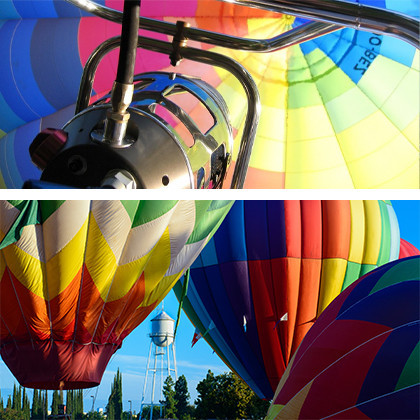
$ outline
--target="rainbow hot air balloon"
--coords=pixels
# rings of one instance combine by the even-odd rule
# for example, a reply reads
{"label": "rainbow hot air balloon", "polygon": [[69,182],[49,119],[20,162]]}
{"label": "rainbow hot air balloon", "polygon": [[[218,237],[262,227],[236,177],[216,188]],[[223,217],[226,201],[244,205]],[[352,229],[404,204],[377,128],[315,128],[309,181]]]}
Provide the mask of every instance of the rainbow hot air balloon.
{"label": "rainbow hot air balloon", "polygon": [[109,359],[122,344],[123,340],[161,301],[184,271],[193,261],[231,207],[231,203],[222,201],[0,201],[0,352],[3,360],[22,386],[49,389],[63,389],[84,388],[98,385]]}
{"label": "rainbow hot air balloon", "polygon": [[[262,104],[262,113],[245,186],[249,188],[419,188],[418,132],[419,104],[418,49],[392,37],[344,29],[280,51],[263,54],[225,49],[191,41],[192,46],[231,56],[245,67],[253,76],[259,88]],[[83,66],[91,52],[104,40],[121,32],[119,25],[82,13],[69,3],[49,1],[7,0],[0,11],[3,20],[0,31],[2,57],[7,57],[0,64],[2,79],[0,86],[0,129],[5,136],[0,141],[0,184],[4,187],[20,188],[24,180],[39,177],[39,172],[29,159],[28,146],[38,132],[48,126],[60,127],[71,118]],[[181,18],[196,27],[241,37],[266,39],[271,38],[308,22],[302,19],[210,0],[168,1],[143,0],[141,10],[142,16],[173,22]],[[227,102],[236,136],[233,160],[235,161],[246,110],[245,95],[239,83],[233,76],[218,68],[185,61],[176,70],[181,73],[198,76],[217,88]],[[96,98],[109,91],[115,76],[117,52],[113,52],[100,65],[94,84],[94,94]],[[136,72],[153,71],[174,71],[165,55],[141,50],[137,62]],[[393,10],[419,18],[419,7],[417,0],[391,1],[366,1],[360,3]],[[193,102],[183,104],[187,113],[200,119],[201,111]],[[105,1],[105,5],[121,8],[122,0]],[[172,41],[170,36],[154,33],[155,38]]]}
{"label": "rainbow hot air balloon", "polygon": [[[218,231],[192,266],[188,292],[183,301],[183,307],[188,317],[224,362],[234,371],[261,397],[271,399],[285,368],[305,335],[320,314],[339,293],[362,275],[382,264],[398,258],[399,246],[399,231],[397,219],[390,203],[379,201],[319,201],[237,201]],[[182,285],[179,281],[174,290],[180,297]]]}
{"label": "rainbow hot air balloon", "polygon": [[353,284],[334,300],[315,323],[302,342],[280,382],[266,419],[312,419],[329,418],[352,419],[417,419],[419,411],[420,374],[418,366],[420,342],[419,295],[420,279],[419,275],[420,257],[416,256],[388,263],[365,276]]}

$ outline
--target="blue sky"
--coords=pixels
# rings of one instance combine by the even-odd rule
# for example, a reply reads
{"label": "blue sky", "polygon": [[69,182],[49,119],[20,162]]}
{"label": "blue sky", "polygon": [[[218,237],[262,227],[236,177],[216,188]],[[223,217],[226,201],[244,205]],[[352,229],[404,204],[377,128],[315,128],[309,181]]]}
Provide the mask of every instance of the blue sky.
{"label": "blue sky", "polygon": [[[150,319],[156,315],[157,311],[153,311],[149,318],[126,338],[121,349],[115,354],[108,366],[100,386],[96,388],[86,390],[84,394],[85,398],[85,411],[90,410],[92,403],[91,395],[96,396],[95,409],[105,406],[111,387],[112,381],[118,367],[123,373],[123,399],[124,409],[129,410],[128,400],[132,400],[132,410],[138,412],[143,388],[150,342],[148,335],[150,331]],[[195,389],[199,381],[205,377],[208,369],[211,369],[216,375],[229,370],[207,344],[204,340],[199,340],[195,346],[191,349],[191,342],[194,332],[194,328],[185,315],[182,313],[176,341],[176,350],[178,375],[184,374],[187,379],[190,393],[193,401],[197,394]],[[407,240],[420,249],[420,201],[402,200],[404,201],[393,201],[393,206],[399,221],[401,237]],[[0,359],[0,387],[2,396],[5,400],[14,384],[14,378]],[[164,309],[172,318],[176,318],[178,303],[173,293],[171,291],[164,301]]]}

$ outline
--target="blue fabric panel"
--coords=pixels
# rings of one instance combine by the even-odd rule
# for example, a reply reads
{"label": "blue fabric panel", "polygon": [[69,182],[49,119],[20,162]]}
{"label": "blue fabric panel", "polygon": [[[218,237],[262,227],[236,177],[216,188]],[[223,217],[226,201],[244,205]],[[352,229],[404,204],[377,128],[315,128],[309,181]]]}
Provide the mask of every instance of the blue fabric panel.
{"label": "blue fabric panel", "polygon": [[23,18],[39,18],[44,17],[53,18],[57,16],[54,6],[51,0],[35,1],[15,0],[14,3],[17,11],[19,15]]}
{"label": "blue fabric panel", "polygon": [[192,269],[208,266],[213,265],[217,265],[218,263],[217,255],[215,247],[214,236],[206,245],[192,265],[191,268]]}
{"label": "blue fabric panel", "polygon": [[[2,94],[0,92],[0,126],[3,131],[8,132],[25,123],[25,121],[15,114],[4,99]],[[1,64],[0,67],[1,69]]]}
{"label": "blue fabric panel", "polygon": [[418,419],[420,410],[420,385],[418,384],[405,389],[399,390],[394,393],[386,395],[363,404],[359,405],[358,409],[373,419],[387,419],[391,420],[400,419]]}
{"label": "blue fabric panel", "polygon": [[40,176],[40,171],[31,161],[29,153],[29,146],[40,130],[40,120],[36,120],[28,124],[26,124],[16,130],[14,146],[15,159],[17,163],[17,167],[21,178],[25,181],[31,179],[38,179]]}
{"label": "blue fabric panel", "polygon": [[384,56],[392,59],[406,66],[411,67],[416,52],[416,48],[408,43],[394,37],[384,36],[383,41],[381,48],[381,52]]}
{"label": "blue fabric panel", "polygon": [[0,142],[0,162],[1,174],[5,183],[8,188],[21,188],[23,183],[23,179],[21,178],[20,174],[16,165],[16,161],[14,148],[15,136],[16,132],[13,131],[2,138]]}
{"label": "blue fabric panel", "polygon": [[268,259],[283,258],[287,256],[286,236],[285,215],[285,204],[283,200],[269,200],[267,203],[267,213],[269,241],[269,254]]}
{"label": "blue fabric panel", "polygon": [[[30,53],[31,59],[31,64],[36,83],[47,101],[57,110],[65,107],[76,102],[81,77],[83,69],[80,60],[78,49],[78,31],[80,19],[39,19],[35,27],[32,36]],[[48,114],[43,113],[43,116]]]}
{"label": "blue fabric panel", "polygon": [[[419,281],[414,280],[410,281],[406,281],[381,289],[361,300],[351,307],[345,312],[341,312],[337,319],[344,319],[361,320],[387,326],[393,328],[418,320],[418,301]],[[392,310],[393,307],[404,308],[404,310],[399,310],[398,313]]]}
{"label": "blue fabric panel", "polygon": [[0,10],[0,19],[16,19],[20,18],[20,16],[15,7],[14,4],[13,0],[2,0]]}
{"label": "blue fabric panel", "polygon": [[357,402],[358,404],[383,395],[394,392],[399,379],[408,359],[419,342],[420,336],[420,321],[399,328],[395,330],[390,334],[377,353],[371,365],[363,383]]}
{"label": "blue fabric panel", "polygon": [[217,259],[219,263],[223,263],[233,261],[246,261],[247,258],[244,229],[244,201],[240,200],[235,202],[227,216],[214,236],[217,252]]}

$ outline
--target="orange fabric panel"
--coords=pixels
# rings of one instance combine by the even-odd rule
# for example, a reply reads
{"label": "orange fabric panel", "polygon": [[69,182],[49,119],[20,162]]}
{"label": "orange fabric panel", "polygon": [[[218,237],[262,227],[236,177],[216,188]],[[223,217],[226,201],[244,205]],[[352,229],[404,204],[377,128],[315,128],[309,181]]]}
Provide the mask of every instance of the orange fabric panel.
{"label": "orange fabric panel", "polygon": [[351,224],[350,205],[349,201],[337,200],[324,200],[322,203],[322,210],[323,216],[322,220],[323,232],[323,258],[342,258],[347,260],[349,255],[350,243]]}
{"label": "orange fabric panel", "polygon": [[[285,172],[272,172],[251,167],[249,167],[247,172],[247,176],[244,184],[244,188],[249,189],[260,189],[262,184],[267,189],[283,189],[285,185]],[[228,171],[227,176],[224,182],[223,188],[228,189],[230,188],[231,183],[234,170],[234,163],[233,163]]]}
{"label": "orange fabric panel", "polygon": [[322,264],[321,259],[302,259],[301,266],[301,280],[299,288],[299,304],[297,308],[296,323],[292,347],[292,354],[294,353],[305,335],[315,321],[317,317],[318,297],[320,289],[321,268]]}
{"label": "orange fabric panel", "polygon": [[221,17],[236,17],[259,18],[278,17],[282,16],[281,14],[243,6],[230,3],[225,3],[220,1],[212,0],[198,0],[197,5],[196,16],[208,16]]}
{"label": "orange fabric panel", "polygon": [[[0,283],[0,305],[2,308],[2,314],[4,314],[4,321],[14,337],[18,340],[29,335],[33,338],[46,339],[50,338],[50,324],[45,300],[36,295],[23,286],[7,268]],[[5,336],[9,335],[8,330]],[[0,335],[3,336],[3,330]]]}
{"label": "orange fabric panel", "polygon": [[50,310],[54,334],[53,338],[59,340],[73,339],[74,329],[73,329],[75,320],[79,295],[82,269],[82,267],[66,289],[50,301]]}

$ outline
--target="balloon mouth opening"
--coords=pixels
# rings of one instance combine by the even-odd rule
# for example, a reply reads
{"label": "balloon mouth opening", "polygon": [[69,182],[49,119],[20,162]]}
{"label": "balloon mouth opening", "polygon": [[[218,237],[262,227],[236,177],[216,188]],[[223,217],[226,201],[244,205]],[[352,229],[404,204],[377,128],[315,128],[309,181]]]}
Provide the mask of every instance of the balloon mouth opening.
{"label": "balloon mouth opening", "polygon": [[42,340],[4,343],[1,347],[0,352],[3,360],[20,384],[25,387],[41,389],[58,390],[89,388],[99,385],[107,365],[111,357],[120,346],[111,343],[101,344],[92,343],[84,344],[76,343],[72,341],[62,341],[47,339]]}

